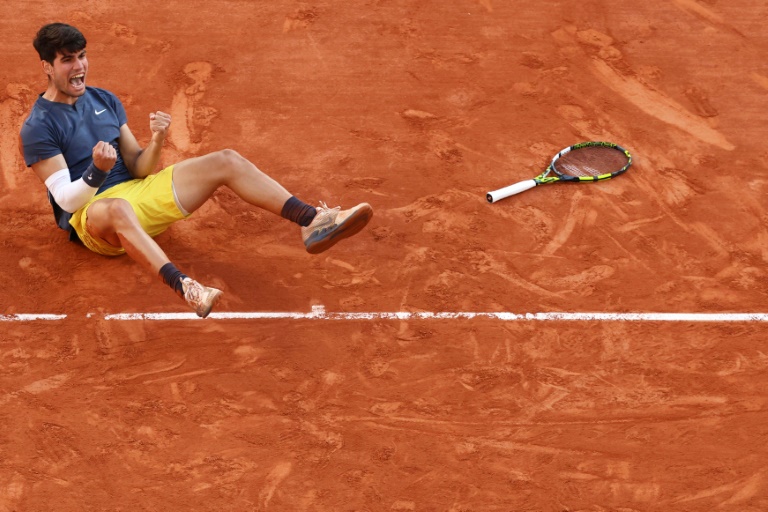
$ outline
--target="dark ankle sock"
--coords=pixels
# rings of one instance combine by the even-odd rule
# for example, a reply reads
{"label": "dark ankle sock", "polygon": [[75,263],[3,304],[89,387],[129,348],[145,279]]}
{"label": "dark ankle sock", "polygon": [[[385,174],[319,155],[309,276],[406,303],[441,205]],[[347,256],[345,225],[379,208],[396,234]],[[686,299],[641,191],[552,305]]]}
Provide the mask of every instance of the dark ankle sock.
{"label": "dark ankle sock", "polygon": [[189,277],[177,269],[172,262],[167,263],[160,269],[159,274],[164,283],[171,287],[180,297],[184,297],[182,282],[182,279]]}
{"label": "dark ankle sock", "polygon": [[287,200],[282,209],[281,216],[304,227],[310,225],[316,214],[316,209],[313,207],[301,201],[294,196],[292,196]]}

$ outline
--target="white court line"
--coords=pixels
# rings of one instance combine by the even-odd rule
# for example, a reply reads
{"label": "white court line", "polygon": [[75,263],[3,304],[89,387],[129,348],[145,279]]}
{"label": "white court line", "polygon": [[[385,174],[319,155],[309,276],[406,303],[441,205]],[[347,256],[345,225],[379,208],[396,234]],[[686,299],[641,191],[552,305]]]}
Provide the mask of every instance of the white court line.
{"label": "white court line", "polygon": [[[208,318],[224,320],[237,319],[255,320],[270,319],[319,320],[435,320],[480,319],[484,318],[505,321],[591,321],[614,322],[768,322],[768,314],[760,313],[723,313],[715,314],[693,313],[572,313],[562,312],[517,314],[509,312],[486,313],[482,312],[401,312],[322,313],[274,312],[233,312],[231,313],[211,313]],[[166,314],[162,313],[138,313],[136,314],[118,314],[105,316],[106,320],[195,320],[200,319],[193,313]]]}
{"label": "white court line", "polygon": [[61,320],[65,319],[68,315],[42,314],[16,314],[12,315],[0,315],[0,322],[26,322],[39,320],[48,321]]}
{"label": "white court line", "polygon": [[[508,312],[359,312],[355,313],[327,312],[323,306],[313,306],[311,312],[217,312],[209,315],[208,319],[229,320],[261,320],[280,319],[303,320],[430,320],[491,319],[506,321],[590,321],[613,322],[768,322],[768,313],[619,313],[593,312],[571,313],[567,312],[529,313],[520,314]],[[125,321],[145,320],[157,321],[202,320],[195,315],[191,313],[132,313],[110,314],[103,316],[104,320]],[[0,322],[19,322],[63,320],[68,315],[36,314],[0,315]],[[86,318],[95,318],[96,314],[88,314]]]}

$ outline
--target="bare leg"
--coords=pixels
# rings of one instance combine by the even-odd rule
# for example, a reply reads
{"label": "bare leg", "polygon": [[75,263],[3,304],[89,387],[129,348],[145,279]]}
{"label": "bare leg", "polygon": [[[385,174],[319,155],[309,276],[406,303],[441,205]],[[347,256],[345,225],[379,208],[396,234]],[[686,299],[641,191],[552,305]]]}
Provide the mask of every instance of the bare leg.
{"label": "bare leg", "polygon": [[[233,150],[224,150],[184,161],[174,166],[173,181],[179,202],[189,212],[195,211],[222,185],[229,187],[240,197],[251,204],[279,215],[283,206],[291,195],[286,189]],[[86,228],[91,234],[116,247],[123,247],[131,258],[155,274],[170,260],[161,248],[142,228],[130,204],[123,199],[102,199],[89,206]]]}
{"label": "bare leg", "polygon": [[161,275],[160,270],[170,262],[163,250],[143,229],[130,204],[122,199],[104,199],[94,202],[88,209],[86,228],[91,235],[99,238],[116,247],[123,247],[129,256],[155,275],[159,275],[196,311],[197,315],[204,318],[208,316],[222,294],[220,290],[204,286],[193,280],[186,277],[171,264],[170,269]]}
{"label": "bare leg", "polygon": [[93,203],[88,210],[86,228],[90,234],[99,238],[116,247],[123,247],[128,255],[155,275],[157,275],[161,267],[170,261],[164,252],[159,246],[142,228],[132,208],[128,202],[122,199],[102,199]]}
{"label": "bare leg", "polygon": [[301,234],[306,250],[313,255],[327,250],[340,241],[357,233],[367,224],[373,213],[371,206],[365,202],[342,212],[339,207],[329,209],[324,204],[314,209],[296,199],[294,204],[285,204],[293,197],[285,188],[236,152],[228,149],[179,163],[174,168],[173,181],[179,203],[187,211],[191,213],[200,207],[222,185],[226,186],[247,202],[278,215],[283,215],[283,207],[288,207],[284,216],[302,226]]}
{"label": "bare leg", "polygon": [[228,149],[180,162],[174,166],[173,181],[178,199],[184,209],[191,213],[203,205],[220,186],[225,185],[248,203],[279,215],[284,205],[291,195],[282,185],[261,171],[256,166],[233,150]]}
{"label": "bare leg", "polygon": [[[184,161],[174,165],[173,183],[177,198],[183,209],[191,213],[201,207],[219,187],[226,186],[248,203],[278,215],[283,214],[283,208],[292,196],[282,185],[261,171],[253,164],[233,150],[227,149]],[[123,247],[132,258],[155,273],[170,261],[155,241],[144,232],[129,203],[121,199],[105,199],[96,202],[90,207],[86,227],[90,233],[117,247]],[[372,215],[372,209],[366,202],[341,212],[339,207],[331,209],[324,206],[314,209],[304,225],[295,218],[290,218],[302,226],[302,238],[307,251],[313,254],[325,251],[339,241],[357,233],[367,224]]]}

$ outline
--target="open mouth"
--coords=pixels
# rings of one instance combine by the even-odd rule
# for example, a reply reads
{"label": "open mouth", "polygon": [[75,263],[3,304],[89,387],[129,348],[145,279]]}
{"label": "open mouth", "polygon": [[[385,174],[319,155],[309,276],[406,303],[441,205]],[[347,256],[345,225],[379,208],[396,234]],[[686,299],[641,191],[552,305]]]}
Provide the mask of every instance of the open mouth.
{"label": "open mouth", "polygon": [[69,80],[69,82],[74,88],[79,89],[84,87],[85,74],[83,73],[76,75],[72,76]]}

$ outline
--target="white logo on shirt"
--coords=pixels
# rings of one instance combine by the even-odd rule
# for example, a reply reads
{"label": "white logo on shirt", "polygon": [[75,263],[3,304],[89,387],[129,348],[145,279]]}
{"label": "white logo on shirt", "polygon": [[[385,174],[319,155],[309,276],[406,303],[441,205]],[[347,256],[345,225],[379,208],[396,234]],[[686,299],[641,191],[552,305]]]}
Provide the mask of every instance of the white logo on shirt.
{"label": "white logo on shirt", "polygon": [[106,109],[104,109],[100,111],[95,110],[95,114],[98,115],[99,115],[106,111]]}

